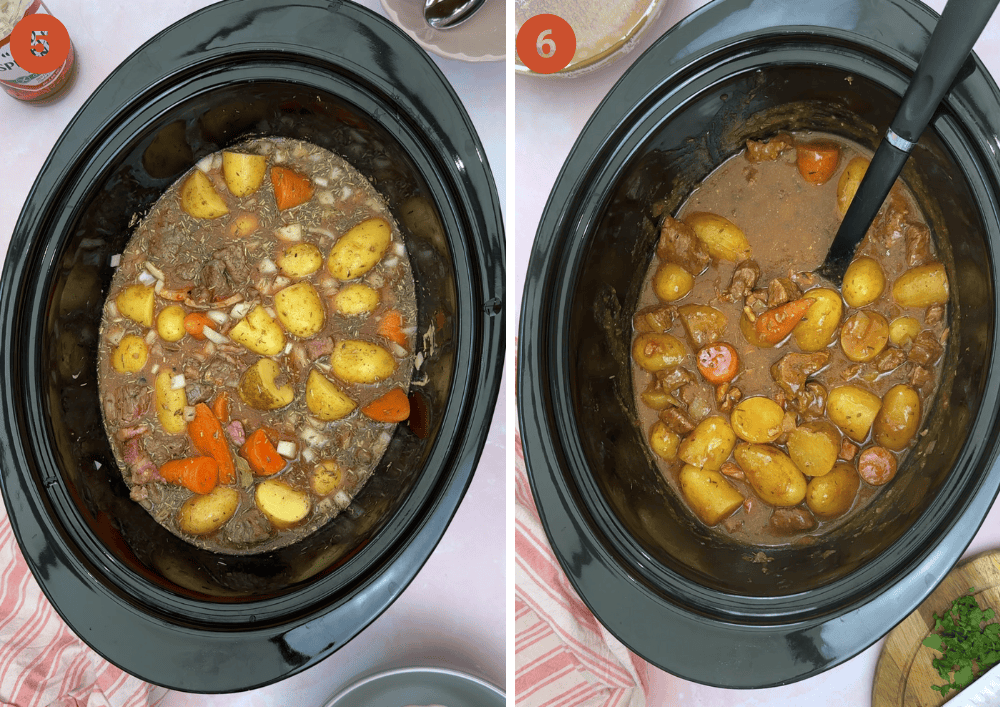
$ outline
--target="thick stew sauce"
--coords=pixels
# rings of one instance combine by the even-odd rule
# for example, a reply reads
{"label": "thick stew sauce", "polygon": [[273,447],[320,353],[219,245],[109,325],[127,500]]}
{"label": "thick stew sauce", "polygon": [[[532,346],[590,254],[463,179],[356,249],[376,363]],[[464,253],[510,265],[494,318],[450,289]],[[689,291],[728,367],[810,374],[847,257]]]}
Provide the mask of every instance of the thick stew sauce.
{"label": "thick stew sauce", "polygon": [[416,312],[414,286],[406,250],[387,206],[370,183],[342,158],[306,142],[261,138],[209,156],[165,192],[134,233],[119,262],[106,303],[101,332],[99,371],[105,425],[131,496],[170,531],[203,548],[231,554],[257,553],[286,545],[312,532],[348,506],[384,454],[396,424],[408,418]]}
{"label": "thick stew sauce", "polygon": [[840,289],[815,274],[869,163],[859,147],[828,135],[780,134],[765,141],[749,141],[744,151],[725,162],[694,191],[675,217],[664,214],[656,254],[646,276],[633,324],[632,369],[639,421],[667,483],[701,522],[742,543],[765,546],[796,542],[827,531],[861,510],[899,472],[917,437],[940,378],[947,333],[949,286],[945,268],[935,254],[929,228],[910,192],[898,181],[856,253]]}

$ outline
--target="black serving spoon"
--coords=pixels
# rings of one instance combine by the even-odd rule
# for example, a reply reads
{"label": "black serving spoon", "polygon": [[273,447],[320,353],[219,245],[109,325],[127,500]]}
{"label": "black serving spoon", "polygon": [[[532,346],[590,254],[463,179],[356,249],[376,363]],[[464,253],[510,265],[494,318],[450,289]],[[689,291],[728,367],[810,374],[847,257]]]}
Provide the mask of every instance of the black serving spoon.
{"label": "black serving spoon", "polygon": [[877,149],[832,243],[825,260],[817,272],[839,286],[856,248],[865,235],[904,165],[912,149],[957,75],[1000,0],[950,0],[945,7],[887,132]]}

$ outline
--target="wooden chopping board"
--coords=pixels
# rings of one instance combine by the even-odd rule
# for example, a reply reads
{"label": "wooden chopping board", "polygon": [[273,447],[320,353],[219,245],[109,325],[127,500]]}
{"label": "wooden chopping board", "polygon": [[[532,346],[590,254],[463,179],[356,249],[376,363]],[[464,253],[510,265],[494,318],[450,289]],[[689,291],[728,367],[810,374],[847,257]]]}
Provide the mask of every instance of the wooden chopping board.
{"label": "wooden chopping board", "polygon": [[888,634],[876,668],[872,697],[872,707],[938,707],[960,693],[950,692],[946,698],[930,687],[944,682],[930,663],[940,653],[922,645],[922,641],[929,635],[934,623],[932,615],[944,613],[954,599],[967,593],[970,588],[974,588],[974,595],[981,608],[994,608],[1000,620],[1000,551],[990,551],[965,561],[956,566],[928,598],[912,613]]}

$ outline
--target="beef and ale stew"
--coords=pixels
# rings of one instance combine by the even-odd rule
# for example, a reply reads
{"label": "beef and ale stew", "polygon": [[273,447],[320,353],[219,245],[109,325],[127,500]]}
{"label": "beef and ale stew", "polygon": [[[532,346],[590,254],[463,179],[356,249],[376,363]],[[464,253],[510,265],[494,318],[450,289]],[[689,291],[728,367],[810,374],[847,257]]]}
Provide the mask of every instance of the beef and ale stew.
{"label": "beef and ale stew", "polygon": [[137,228],[118,263],[105,306],[100,337],[99,374],[105,426],[131,496],[167,529],[201,548],[229,554],[259,553],[289,544],[310,533],[347,508],[385,452],[395,426],[409,416],[408,392],[414,365],[415,292],[407,252],[387,206],[371,184],[342,158],[306,142],[283,139],[257,139],[209,156],[168,189]]}
{"label": "beef and ale stew", "polygon": [[723,163],[690,195],[675,217],[664,214],[656,254],[645,278],[633,324],[632,371],[638,418],[664,479],[700,521],[740,543],[761,546],[806,542],[864,511],[873,497],[899,473],[906,473],[905,457],[915,443],[939,381],[948,329],[949,284],[944,265],[936,256],[930,230],[912,195],[899,180],[856,253],[839,289],[816,274],[870,160],[858,146],[824,134],[779,134],[768,140],[747,142],[745,150]]}

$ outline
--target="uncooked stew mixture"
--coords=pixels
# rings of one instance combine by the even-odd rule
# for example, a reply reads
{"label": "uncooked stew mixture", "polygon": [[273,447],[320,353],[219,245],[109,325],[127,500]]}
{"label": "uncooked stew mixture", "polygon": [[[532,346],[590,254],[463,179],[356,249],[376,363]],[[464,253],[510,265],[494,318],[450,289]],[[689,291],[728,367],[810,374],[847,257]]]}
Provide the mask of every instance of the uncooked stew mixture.
{"label": "uncooked stew mixture", "polygon": [[744,151],[726,161],[692,193],[675,218],[666,214],[633,322],[633,381],[640,423],[666,482],[701,522],[741,543],[762,546],[783,544],[826,532],[858,512],[897,474],[916,439],[940,378],[948,325],[949,284],[944,266],[935,254],[928,226],[911,193],[898,181],[849,267],[840,290],[812,273],[821,263],[869,162],[858,146],[821,134],[780,134],[765,141],[749,141]]}
{"label": "uncooked stew mixture", "polygon": [[207,157],[166,191],[136,230],[118,264],[102,317],[99,369],[105,426],[131,496],[173,533],[202,548],[230,554],[256,553],[287,545],[316,530],[349,505],[385,451],[395,426],[409,416],[408,388],[413,368],[415,308],[414,286],[406,250],[386,204],[364,177],[339,156],[302,141],[260,138]]}

